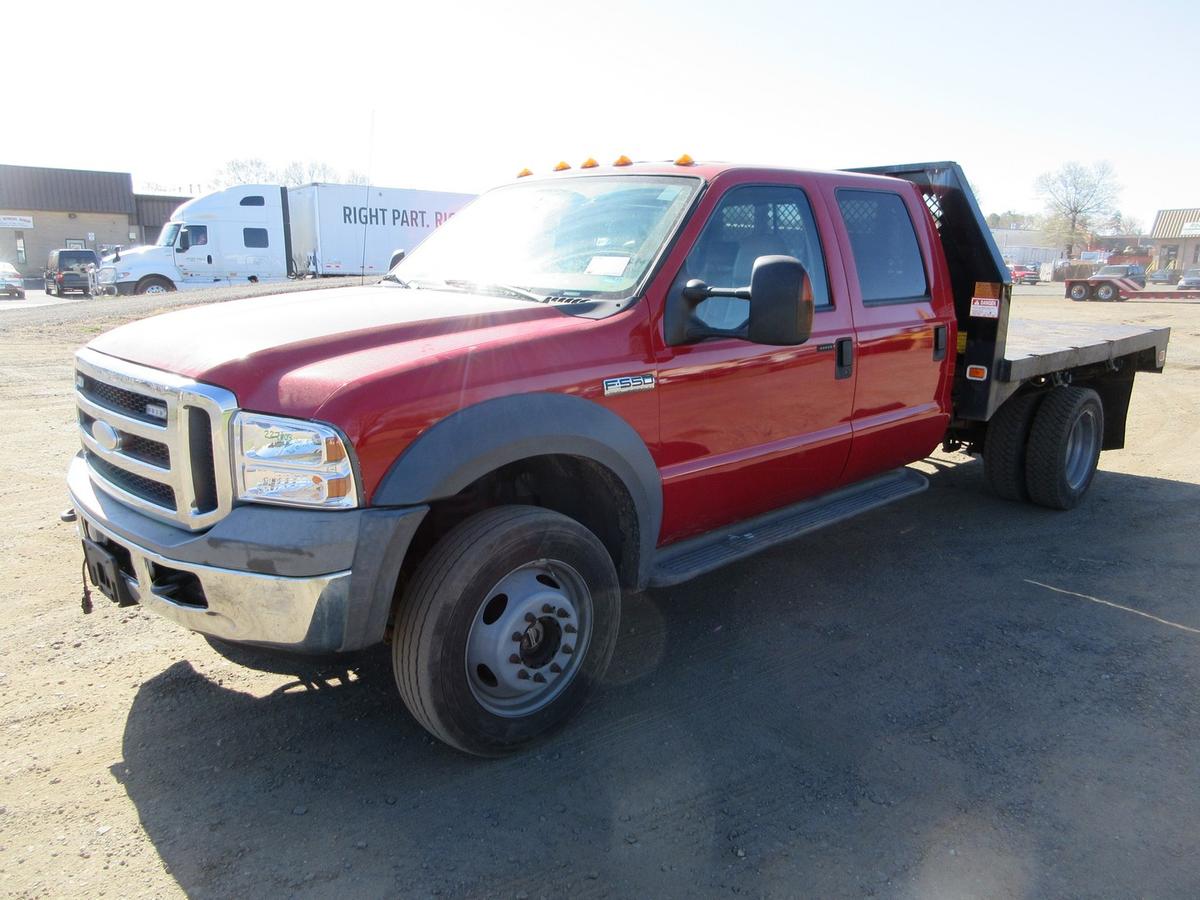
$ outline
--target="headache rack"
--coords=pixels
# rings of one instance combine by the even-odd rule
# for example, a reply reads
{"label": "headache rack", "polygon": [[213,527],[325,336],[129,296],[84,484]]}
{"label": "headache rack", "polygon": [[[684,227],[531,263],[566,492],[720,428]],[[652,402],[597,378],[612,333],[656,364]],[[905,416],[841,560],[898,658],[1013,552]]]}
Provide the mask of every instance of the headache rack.
{"label": "headache rack", "polygon": [[[958,350],[954,387],[955,414],[962,419],[987,421],[1013,389],[999,378],[1003,374],[1011,294],[1011,275],[994,240],[961,167],[956,162],[944,161],[847,169],[853,172],[887,176],[906,180],[918,188],[936,226],[951,279],[958,330]],[[971,317],[973,297],[999,300],[999,315],[995,318]],[[967,368],[983,367],[986,376],[981,380],[967,380]]]}

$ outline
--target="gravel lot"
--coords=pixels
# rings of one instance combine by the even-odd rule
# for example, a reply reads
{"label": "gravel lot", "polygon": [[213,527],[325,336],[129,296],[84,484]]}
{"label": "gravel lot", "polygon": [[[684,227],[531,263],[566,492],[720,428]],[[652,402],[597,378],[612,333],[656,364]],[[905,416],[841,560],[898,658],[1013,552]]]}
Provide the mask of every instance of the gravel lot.
{"label": "gravel lot", "polygon": [[497,762],[468,758],[428,739],[400,706],[383,651],[332,661],[219,650],[155,616],[102,603],[86,618],[79,608],[81,555],[73,527],[60,524],[66,463],[77,446],[70,395],[72,350],[103,329],[164,306],[223,299],[228,292],[90,301],[0,312],[0,401],[14,443],[0,462],[5,642],[0,648],[0,889],[6,896],[714,896],[1199,896],[1200,607],[1197,595],[1200,523],[1200,305],[1177,302],[1070,304],[1054,286],[1017,289],[1016,314],[1025,318],[1136,322],[1174,327],[1166,374],[1138,376],[1125,451],[1106,453],[1087,503],[1065,514],[999,501],[985,491],[979,461],[941,454],[917,466],[932,474],[930,491],[685,585],[628,599],[609,681],[574,725],[534,752]]}

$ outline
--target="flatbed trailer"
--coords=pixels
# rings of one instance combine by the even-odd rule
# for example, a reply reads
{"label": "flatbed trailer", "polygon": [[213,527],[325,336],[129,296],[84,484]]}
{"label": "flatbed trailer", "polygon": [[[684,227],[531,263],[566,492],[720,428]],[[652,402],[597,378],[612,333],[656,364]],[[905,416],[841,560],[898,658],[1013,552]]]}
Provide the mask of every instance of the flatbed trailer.
{"label": "flatbed trailer", "polygon": [[1142,288],[1137,282],[1130,279],[1098,279],[1093,277],[1088,279],[1067,279],[1064,288],[1064,297],[1076,301],[1082,301],[1094,299],[1107,302],[1112,301],[1171,299],[1200,299],[1200,290],[1158,290]]}

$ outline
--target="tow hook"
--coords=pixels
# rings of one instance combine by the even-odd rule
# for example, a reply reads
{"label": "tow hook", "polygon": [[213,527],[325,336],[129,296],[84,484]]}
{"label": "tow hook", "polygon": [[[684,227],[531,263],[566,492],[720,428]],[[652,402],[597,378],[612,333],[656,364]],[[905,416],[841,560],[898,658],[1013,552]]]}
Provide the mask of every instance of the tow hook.
{"label": "tow hook", "polygon": [[69,523],[73,523],[77,521],[77,514],[74,508],[69,507],[59,514],[60,522]]}

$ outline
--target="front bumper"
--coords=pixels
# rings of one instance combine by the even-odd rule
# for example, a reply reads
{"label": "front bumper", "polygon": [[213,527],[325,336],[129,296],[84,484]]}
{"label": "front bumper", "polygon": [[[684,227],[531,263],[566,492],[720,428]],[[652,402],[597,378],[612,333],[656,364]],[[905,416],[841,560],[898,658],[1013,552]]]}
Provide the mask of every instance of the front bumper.
{"label": "front bumper", "polygon": [[[383,640],[401,562],[427,506],[330,512],[241,505],[204,533],[189,532],[149,518],[95,489],[82,456],[75,457],[68,473],[69,496],[79,517],[80,535],[103,545],[120,561],[120,571],[131,596],[140,604],[193,631],[234,642],[275,647],[303,653],[327,653],[359,649]],[[191,586],[182,596],[177,589],[182,579]]]}

